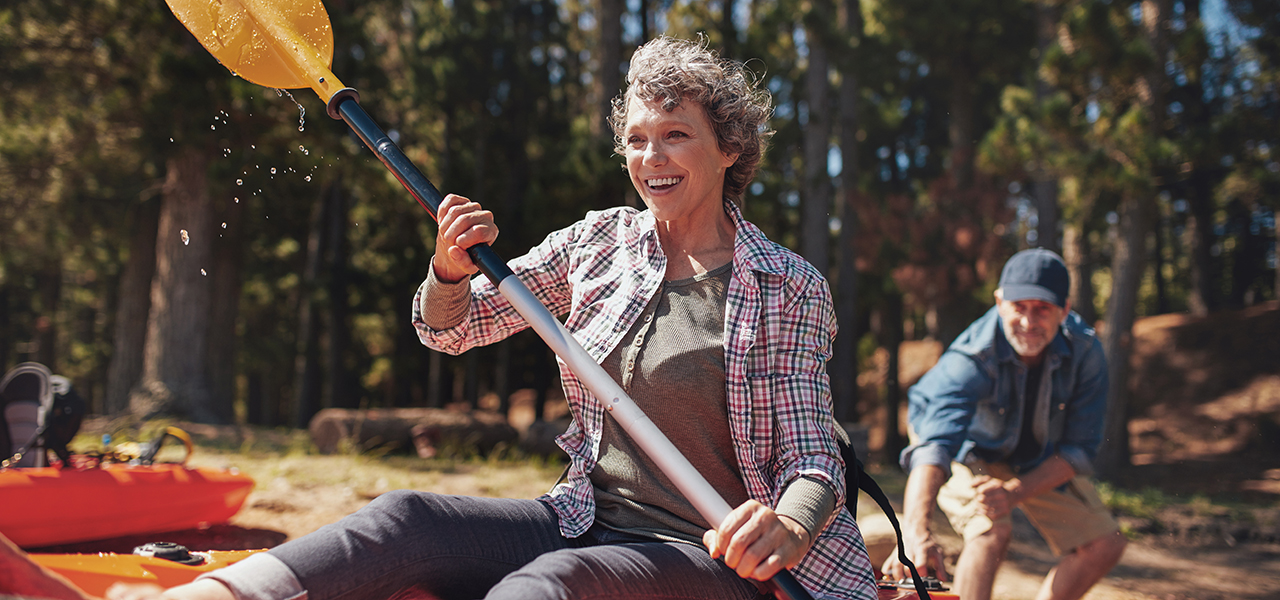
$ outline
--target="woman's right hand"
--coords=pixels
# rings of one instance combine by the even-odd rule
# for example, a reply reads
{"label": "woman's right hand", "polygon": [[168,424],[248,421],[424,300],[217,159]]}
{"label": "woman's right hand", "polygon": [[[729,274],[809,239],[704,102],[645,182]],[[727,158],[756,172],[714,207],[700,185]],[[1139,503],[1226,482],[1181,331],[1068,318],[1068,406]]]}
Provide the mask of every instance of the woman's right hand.
{"label": "woman's right hand", "polygon": [[482,243],[492,244],[498,236],[498,231],[491,212],[483,209],[479,204],[461,196],[450,194],[441,203],[437,211],[438,225],[435,254],[433,262],[436,278],[442,282],[449,283],[457,282],[479,271],[466,250],[472,246]]}

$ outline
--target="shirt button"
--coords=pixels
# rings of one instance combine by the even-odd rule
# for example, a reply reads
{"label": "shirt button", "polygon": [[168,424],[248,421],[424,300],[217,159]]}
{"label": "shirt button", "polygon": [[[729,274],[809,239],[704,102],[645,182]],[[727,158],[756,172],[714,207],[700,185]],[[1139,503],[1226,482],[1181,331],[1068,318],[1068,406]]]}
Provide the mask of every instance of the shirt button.
{"label": "shirt button", "polygon": [[1066,406],[1066,404],[1064,403],[1060,403],[1058,407],[1060,411],[1061,410],[1065,410]]}
{"label": "shirt button", "polygon": [[647,314],[645,317],[645,322],[650,322],[652,319],[652,314]]}
{"label": "shirt button", "polygon": [[999,410],[998,408],[998,414],[1003,414],[1005,413],[1005,409],[1004,408],[1000,408]]}

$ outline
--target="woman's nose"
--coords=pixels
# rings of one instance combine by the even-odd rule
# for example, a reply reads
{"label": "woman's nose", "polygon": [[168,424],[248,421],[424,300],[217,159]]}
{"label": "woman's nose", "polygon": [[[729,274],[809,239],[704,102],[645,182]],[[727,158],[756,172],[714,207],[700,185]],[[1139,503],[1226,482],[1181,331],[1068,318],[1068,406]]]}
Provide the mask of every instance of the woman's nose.
{"label": "woman's nose", "polygon": [[645,165],[659,165],[666,162],[666,157],[665,150],[656,142],[650,142],[645,149],[643,159]]}

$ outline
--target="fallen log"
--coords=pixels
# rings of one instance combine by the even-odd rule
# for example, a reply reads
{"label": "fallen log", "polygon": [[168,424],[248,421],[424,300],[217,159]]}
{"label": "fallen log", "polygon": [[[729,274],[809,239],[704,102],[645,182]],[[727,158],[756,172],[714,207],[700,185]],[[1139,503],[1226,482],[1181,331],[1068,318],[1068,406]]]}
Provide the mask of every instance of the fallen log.
{"label": "fallen log", "polygon": [[345,446],[362,451],[378,448],[399,452],[416,452],[423,457],[436,456],[442,448],[448,447],[461,451],[475,451],[485,455],[501,443],[514,444],[518,436],[516,431],[502,415],[485,412],[463,412],[432,408],[369,409],[365,410],[329,408],[319,411],[310,422],[309,431],[313,442],[321,453],[332,453]]}

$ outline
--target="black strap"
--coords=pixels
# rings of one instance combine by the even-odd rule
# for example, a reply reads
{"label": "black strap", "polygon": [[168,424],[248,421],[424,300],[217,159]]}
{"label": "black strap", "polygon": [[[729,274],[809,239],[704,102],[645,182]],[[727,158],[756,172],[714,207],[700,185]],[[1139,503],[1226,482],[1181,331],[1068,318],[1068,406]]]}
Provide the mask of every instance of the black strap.
{"label": "black strap", "polygon": [[907,557],[902,534],[896,513],[882,489],[871,477],[865,474],[862,463],[857,457],[850,443],[842,439],[838,441],[841,455],[846,464],[846,506],[856,519],[857,489],[866,492],[879,506],[887,516],[897,536],[898,555],[900,562],[909,569],[915,589],[920,600],[931,600],[926,584],[919,574],[916,567]]}

